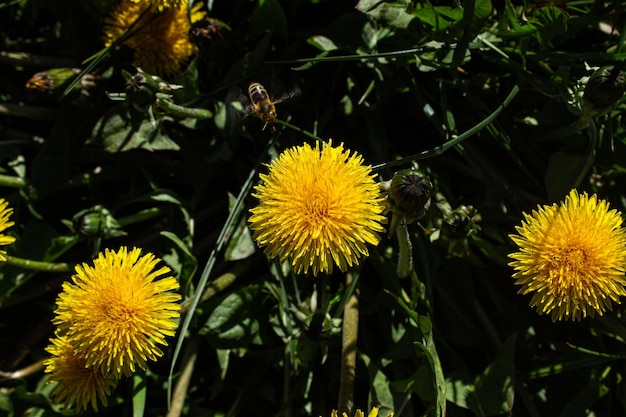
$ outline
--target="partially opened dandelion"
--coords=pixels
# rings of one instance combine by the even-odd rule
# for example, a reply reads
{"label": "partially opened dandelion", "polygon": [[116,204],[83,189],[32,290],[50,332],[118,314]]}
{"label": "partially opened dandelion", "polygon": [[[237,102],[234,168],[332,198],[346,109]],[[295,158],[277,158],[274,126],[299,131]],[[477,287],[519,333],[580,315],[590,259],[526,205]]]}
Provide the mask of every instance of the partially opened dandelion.
{"label": "partially opened dandelion", "polygon": [[[14,225],[14,222],[8,220],[13,212],[12,208],[8,207],[8,202],[5,200],[0,198],[0,246],[9,245],[15,241],[15,237],[6,235],[3,232],[10,227]],[[6,251],[0,249],[0,261],[6,261]]]}
{"label": "partially opened dandelion", "polygon": [[571,319],[576,320],[596,314],[602,315],[606,310],[612,310],[612,303],[620,303],[619,297],[626,295],[626,233],[622,225],[621,213],[613,209],[609,210],[608,202],[598,199],[596,195],[580,194],[573,189],[561,204],[539,207],[530,215],[525,213],[522,225],[516,227],[517,234],[509,235],[521,250],[508,256],[515,260],[509,264],[517,271],[513,274],[516,284],[521,285],[520,294],[534,293],[529,304],[541,314],[551,314],[552,320]]}
{"label": "partially opened dandelion", "polygon": [[163,354],[157,345],[167,345],[165,338],[174,335],[178,324],[181,295],[171,292],[180,286],[168,267],[162,266],[157,269],[160,260],[150,253],[141,256],[141,249],[135,248],[130,251],[123,247],[117,252],[108,249],[94,260],[93,267],[86,264],[76,266],[76,272],[72,278],[73,283],[66,282],[58,299],[53,323],[57,325],[59,330],[85,359],[86,366],[100,368],[104,371],[128,375],[135,371],[135,364],[146,370],[146,360],[155,360]]}
{"label": "partially opened dandelion", "polygon": [[254,238],[270,257],[279,257],[281,262],[290,259],[295,273],[306,273],[311,269],[314,275],[332,272],[334,263],[343,271],[358,263],[360,258],[368,255],[368,245],[377,245],[380,240],[379,232],[385,232],[382,224],[386,218],[381,214],[384,208],[384,202],[369,166],[364,166],[362,156],[343,149],[343,144],[333,147],[330,142],[313,147],[307,144],[286,150],[269,164],[269,173],[260,175],[263,183],[256,186],[254,195],[259,201],[258,205],[251,209],[250,226],[254,233]]}
{"label": "partially opened dandelion", "polygon": [[[379,417],[378,415],[379,411],[379,408],[375,407],[369,412],[368,417]],[[364,412],[359,409],[358,408],[355,412],[354,417],[365,417],[365,416]],[[331,415],[331,417],[339,417],[337,410],[332,410]],[[343,412],[340,417],[349,417],[347,413]],[[393,417],[394,413],[389,413],[388,412],[387,417]]]}
{"label": "partially opened dandelion", "polygon": [[56,337],[50,340],[51,344],[45,349],[52,356],[44,361],[45,372],[50,374],[48,382],[56,384],[51,393],[52,397],[64,404],[67,409],[75,403],[77,411],[86,410],[89,404],[97,412],[99,403],[107,406],[107,400],[115,386],[117,380],[112,373],[107,372],[98,367],[87,367],[85,355],[81,353],[77,353],[74,347],[66,337]]}

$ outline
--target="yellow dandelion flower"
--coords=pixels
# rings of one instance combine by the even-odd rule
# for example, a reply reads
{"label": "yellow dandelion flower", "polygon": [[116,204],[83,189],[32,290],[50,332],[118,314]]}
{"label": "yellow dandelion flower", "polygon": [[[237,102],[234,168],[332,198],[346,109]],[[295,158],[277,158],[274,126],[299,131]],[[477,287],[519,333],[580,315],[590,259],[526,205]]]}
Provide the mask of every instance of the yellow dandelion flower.
{"label": "yellow dandelion flower", "polygon": [[135,371],[135,362],[142,369],[146,368],[146,360],[155,360],[163,354],[156,344],[167,345],[165,336],[173,336],[178,325],[180,295],[169,291],[177,289],[179,285],[175,278],[169,275],[171,271],[167,266],[154,270],[160,260],[150,253],[140,257],[141,251],[135,247],[129,252],[123,247],[117,252],[107,250],[95,259],[92,267],[86,264],[76,266],[76,272],[72,277],[73,283],[67,282],[63,284],[63,290],[59,296],[53,322],[75,347],[78,352],[85,356],[87,366],[101,368],[105,371],[128,375]]}
{"label": "yellow dandelion flower", "polygon": [[184,1],[185,0],[132,0],[133,2],[143,6],[145,8],[150,8],[151,11],[161,12],[165,10],[176,8],[180,8]]}
{"label": "yellow dandelion flower", "polygon": [[[379,408],[375,407],[369,412],[368,417],[378,417]],[[354,417],[364,417],[364,412],[358,409],[355,412]],[[331,417],[338,417],[338,413],[337,410],[332,410],[331,415]],[[342,417],[348,417],[347,413],[343,412],[345,413],[342,413]],[[394,413],[390,413],[386,416],[389,417],[393,417]]]}
{"label": "yellow dandelion flower", "polygon": [[122,43],[134,51],[134,59],[133,63],[147,73],[162,76],[174,76],[183,71],[187,63],[196,52],[196,47],[189,41],[189,32],[192,23],[204,18],[205,12],[201,10],[203,4],[195,2],[188,16],[188,0],[181,0],[179,8],[170,8],[158,13],[144,13],[146,8],[145,1],[137,3],[132,0],[121,0],[105,20],[104,35],[105,46],[110,46],[116,39],[138,19],[140,19],[133,28],[133,33]]}
{"label": "yellow dandelion flower", "polygon": [[599,200],[595,194],[590,197],[585,192],[581,195],[573,189],[561,204],[540,207],[530,215],[525,213],[522,225],[516,227],[517,234],[509,236],[521,249],[508,256],[515,260],[509,263],[516,271],[513,275],[516,284],[522,286],[519,292],[523,294],[535,293],[529,304],[541,314],[551,314],[552,320],[571,319],[576,320],[612,309],[612,302],[619,303],[619,297],[626,294],[626,233],[622,227],[621,213],[615,210],[609,210],[609,204],[603,200]]}
{"label": "yellow dandelion flower", "polygon": [[116,379],[113,374],[105,372],[100,368],[94,367],[87,367],[85,355],[77,353],[66,337],[56,337],[50,340],[51,344],[45,350],[52,355],[48,359],[44,360],[45,372],[51,374],[48,383],[57,383],[51,393],[52,398],[62,403],[68,408],[75,403],[78,411],[87,409],[89,403],[96,412],[98,409],[98,400],[106,407],[108,399],[116,383]]}
{"label": "yellow dandelion flower", "polygon": [[[14,222],[8,220],[10,216],[13,212],[13,209],[8,207],[8,202],[0,197],[0,246],[5,245],[9,245],[15,241],[15,237],[9,236],[2,234],[6,229],[14,225]],[[6,251],[0,249],[0,261],[6,261]]]}
{"label": "yellow dandelion flower", "polygon": [[256,186],[253,196],[260,200],[258,205],[249,211],[253,214],[249,219],[250,226],[254,233],[254,238],[261,247],[266,246],[265,253],[273,258],[279,256],[281,263],[291,256],[291,265],[296,273],[306,272],[311,268],[315,276],[319,272],[332,273],[333,262],[343,271],[358,263],[360,257],[368,255],[367,244],[377,245],[380,240],[378,233],[385,231],[381,224],[386,219],[381,213],[384,208],[384,202],[369,166],[364,166],[362,156],[343,149],[343,144],[333,147],[331,142],[314,148],[306,144],[286,150],[269,164],[269,174],[261,174],[262,184]]}

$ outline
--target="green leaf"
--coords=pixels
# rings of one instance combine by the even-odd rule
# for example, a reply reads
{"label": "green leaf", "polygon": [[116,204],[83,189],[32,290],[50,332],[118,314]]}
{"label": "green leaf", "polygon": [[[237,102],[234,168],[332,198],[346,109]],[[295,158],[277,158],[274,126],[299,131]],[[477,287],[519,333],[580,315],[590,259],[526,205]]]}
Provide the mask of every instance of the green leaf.
{"label": "green leaf", "polygon": [[529,23],[530,24],[538,28],[538,39],[544,46],[548,46],[553,39],[567,32],[569,19],[569,15],[565,11],[558,7],[551,6],[539,7],[535,10]]}
{"label": "green leaf", "polygon": [[364,362],[367,368],[369,376],[369,383],[370,387],[368,403],[374,405],[383,409],[394,410],[395,406],[394,396],[391,389],[392,385],[388,378],[382,370],[372,362],[371,358],[364,353],[360,351],[360,357]]}
{"label": "green leaf", "polygon": [[225,259],[229,261],[234,261],[244,259],[252,255],[256,250],[256,244],[252,238],[248,227],[246,218],[244,217],[234,231],[233,235],[228,243],[225,252]]}
{"label": "green leaf", "polygon": [[190,247],[181,239],[176,234],[166,231],[162,231],[161,235],[167,238],[175,244],[179,251],[174,251],[175,255],[164,255],[163,260],[167,262],[170,266],[177,271],[178,279],[182,286],[193,278],[197,270],[197,259],[193,254]]}
{"label": "green leaf", "polygon": [[[225,252],[225,259],[231,261],[244,259],[252,255],[256,250],[256,245],[250,234],[250,231],[247,224],[247,218],[245,215],[241,216],[243,213],[243,207],[240,207],[238,211],[235,215],[240,217],[239,222],[230,230],[231,236],[227,244]],[[229,194],[229,207],[231,211],[235,202],[235,197],[231,194]]]}
{"label": "green leaf", "polygon": [[463,8],[452,8],[445,6],[429,6],[418,8],[412,14],[425,25],[433,30],[433,31],[438,32],[446,30],[456,23],[460,22],[463,17]]}
{"label": "green leaf", "polygon": [[269,33],[278,35],[282,40],[287,40],[287,18],[281,4],[276,0],[264,0],[263,2],[259,2],[259,4],[250,17],[250,35],[253,38]]}
{"label": "green leaf", "polygon": [[338,49],[338,48],[332,40],[324,36],[320,35],[310,37],[306,42],[313,46],[322,51],[332,51]]}
{"label": "green leaf", "polygon": [[495,359],[476,379],[467,393],[466,404],[468,408],[478,415],[493,416],[511,412],[513,405],[514,395],[515,375],[514,358],[516,339],[516,335],[512,334],[504,342]]}
{"label": "green leaf", "polygon": [[178,150],[179,146],[172,140],[169,137],[161,127],[159,122],[156,127],[148,118],[144,118],[137,122],[130,119],[126,113],[125,106],[115,106],[109,113],[101,118],[94,128],[91,142],[100,145],[108,152],[113,153],[128,151],[134,149],[143,149],[151,151],[166,150]]}
{"label": "green leaf", "polygon": [[546,189],[550,200],[555,201],[562,199],[564,195],[568,194],[571,189],[575,188],[581,184],[595,158],[595,149],[591,148],[588,153],[582,154],[574,153],[563,151],[555,151],[550,157],[545,176]]}
{"label": "green leaf", "polygon": [[412,15],[406,10],[411,7],[411,2],[406,0],[387,1],[373,0],[361,0],[356,4],[356,9],[377,20],[384,22],[390,26],[395,28],[406,29],[415,18],[416,17]]}
{"label": "green leaf", "polygon": [[[429,365],[429,372],[430,376],[429,383],[429,387],[423,387],[419,390],[425,397],[429,393],[435,394],[428,409],[427,415],[434,417],[442,417],[446,415],[446,385],[442,367],[433,339],[432,330],[425,335],[426,343],[416,342],[415,345],[420,353],[423,354]],[[419,381],[426,381],[419,374],[415,374]],[[420,388],[418,384],[414,389]],[[427,371],[424,368],[421,372]]]}
{"label": "green leaf", "polygon": [[258,310],[258,300],[254,301],[259,293],[258,287],[252,286],[237,291],[223,298],[213,310],[199,333],[206,336],[210,343],[220,349],[230,349],[238,347],[244,347],[249,344],[258,330],[258,323],[255,314]]}

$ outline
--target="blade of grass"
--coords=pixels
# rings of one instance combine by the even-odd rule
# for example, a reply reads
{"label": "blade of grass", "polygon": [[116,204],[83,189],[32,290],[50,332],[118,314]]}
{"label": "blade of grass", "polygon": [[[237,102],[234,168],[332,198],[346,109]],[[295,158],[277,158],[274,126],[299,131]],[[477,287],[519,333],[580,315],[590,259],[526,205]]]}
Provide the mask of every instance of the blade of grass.
{"label": "blade of grass", "polygon": [[237,219],[237,215],[244,200],[249,193],[260,166],[264,161],[269,150],[273,145],[275,140],[275,136],[271,136],[264,150],[243,185],[223,226],[217,239],[215,246],[210,254],[204,269],[199,280],[195,293],[192,299],[180,329],[173,355],[170,370],[168,377],[168,408],[171,400],[171,388],[174,371],[182,346],[186,333],[189,328],[194,312],[198,305],[214,266],[218,255],[224,247],[229,238],[228,233]]}
{"label": "blade of grass", "polygon": [[466,139],[472,136],[487,126],[506,108],[519,92],[519,86],[516,84],[503,102],[496,110],[476,125],[462,134],[440,146],[412,155],[400,159],[379,164],[372,166],[372,171],[378,171],[388,167],[396,166],[409,163],[414,161],[421,160],[440,155],[457,145]]}

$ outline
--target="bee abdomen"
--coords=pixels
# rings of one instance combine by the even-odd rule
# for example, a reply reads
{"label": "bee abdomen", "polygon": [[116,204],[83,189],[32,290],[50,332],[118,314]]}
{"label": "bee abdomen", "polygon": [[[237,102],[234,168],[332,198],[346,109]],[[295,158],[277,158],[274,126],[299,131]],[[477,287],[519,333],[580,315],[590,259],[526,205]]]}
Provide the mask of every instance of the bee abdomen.
{"label": "bee abdomen", "polygon": [[254,82],[255,83],[251,83],[248,89],[249,96],[252,103],[257,103],[265,100],[269,100],[269,96],[266,89],[262,85],[258,83]]}

